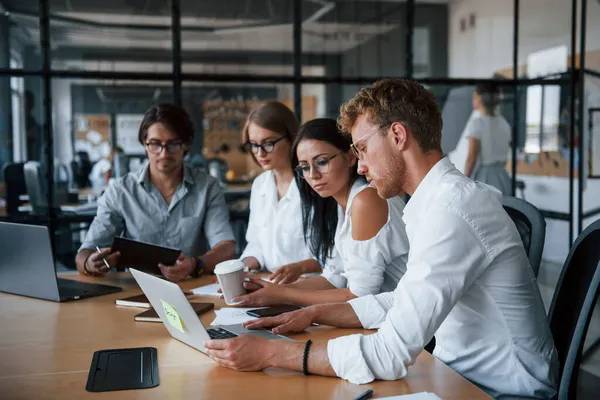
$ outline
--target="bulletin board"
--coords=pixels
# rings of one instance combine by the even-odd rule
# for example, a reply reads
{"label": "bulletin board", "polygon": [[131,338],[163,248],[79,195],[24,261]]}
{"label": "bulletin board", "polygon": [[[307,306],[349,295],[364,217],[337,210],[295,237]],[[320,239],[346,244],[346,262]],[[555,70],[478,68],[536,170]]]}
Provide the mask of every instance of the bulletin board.
{"label": "bulletin board", "polygon": [[145,149],[139,141],[138,138],[139,128],[144,116],[143,114],[116,114],[116,145],[122,148],[125,154],[132,155],[145,155]]}
{"label": "bulletin board", "polygon": [[75,114],[73,119],[74,123],[75,141],[74,148],[76,152],[81,151],[87,152],[91,161],[95,162],[107,156],[110,152],[110,134],[111,130],[110,119],[110,115]]}

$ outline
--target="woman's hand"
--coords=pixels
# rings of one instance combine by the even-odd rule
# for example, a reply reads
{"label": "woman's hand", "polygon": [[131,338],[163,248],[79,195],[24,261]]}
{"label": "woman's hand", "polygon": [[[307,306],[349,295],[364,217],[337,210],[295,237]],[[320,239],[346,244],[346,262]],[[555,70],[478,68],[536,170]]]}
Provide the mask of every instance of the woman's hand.
{"label": "woman's hand", "polygon": [[299,279],[301,275],[305,273],[303,266],[296,263],[285,265],[276,270],[269,278],[270,281],[276,284],[287,284],[292,283]]}
{"label": "woman's hand", "polygon": [[285,288],[275,284],[259,279],[249,278],[249,280],[244,283],[244,287],[251,292],[251,293],[231,299],[236,303],[241,303],[238,305],[249,306],[267,306],[275,304],[285,304],[284,292]]}

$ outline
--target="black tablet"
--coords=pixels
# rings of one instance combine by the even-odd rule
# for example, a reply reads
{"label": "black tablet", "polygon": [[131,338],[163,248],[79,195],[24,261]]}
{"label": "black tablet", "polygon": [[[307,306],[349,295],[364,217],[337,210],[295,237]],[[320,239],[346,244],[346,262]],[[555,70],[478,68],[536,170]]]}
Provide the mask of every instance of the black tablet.
{"label": "black tablet", "polygon": [[86,390],[90,392],[98,392],[122,390],[149,388],[159,386],[159,376],[157,352],[156,348],[149,347],[141,348],[116,349],[95,351],[93,357],[86,386]]}
{"label": "black tablet", "polygon": [[112,251],[119,251],[120,255],[117,267],[125,268],[134,268],[149,273],[161,275],[160,269],[158,266],[159,262],[165,265],[174,265],[181,252],[179,249],[170,248],[151,244],[120,237],[115,237],[111,247]]}

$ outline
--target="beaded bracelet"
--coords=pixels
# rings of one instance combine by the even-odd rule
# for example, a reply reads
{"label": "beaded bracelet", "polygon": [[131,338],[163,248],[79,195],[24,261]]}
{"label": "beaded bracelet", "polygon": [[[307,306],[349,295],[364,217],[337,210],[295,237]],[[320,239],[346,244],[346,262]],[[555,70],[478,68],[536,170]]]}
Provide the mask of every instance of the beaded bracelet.
{"label": "beaded bracelet", "polygon": [[309,349],[312,343],[312,340],[308,340],[306,343],[303,356],[303,362],[302,367],[303,373],[305,376],[309,375],[308,370],[308,357]]}

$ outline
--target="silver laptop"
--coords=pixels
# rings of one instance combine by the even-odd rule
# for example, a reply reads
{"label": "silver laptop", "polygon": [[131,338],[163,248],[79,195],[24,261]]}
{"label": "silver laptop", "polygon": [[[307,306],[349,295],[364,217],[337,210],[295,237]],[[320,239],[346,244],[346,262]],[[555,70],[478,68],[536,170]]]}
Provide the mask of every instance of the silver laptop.
{"label": "silver laptop", "polygon": [[249,334],[261,336],[269,339],[292,340],[284,336],[276,335],[267,330],[247,330],[242,324],[222,326],[206,329],[200,320],[180,287],[176,284],[155,276],[130,268],[130,271],[171,335],[186,344],[206,354],[204,342],[211,339],[221,339],[234,338],[241,334]]}
{"label": "silver laptop", "polygon": [[122,291],[119,287],[81,282],[67,279],[57,278],[48,228],[44,226],[0,222],[0,292],[15,294],[59,302],[79,299],[113,293]]}

